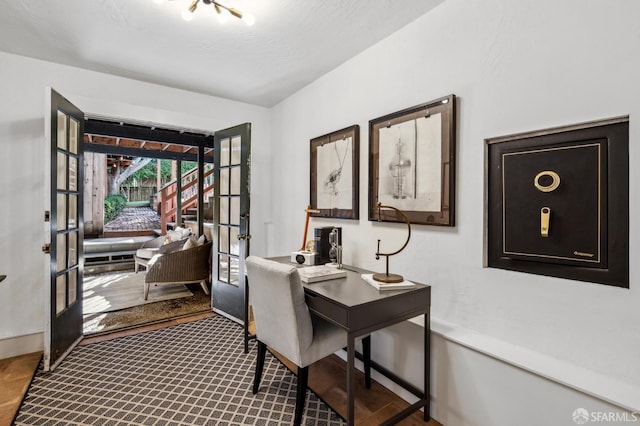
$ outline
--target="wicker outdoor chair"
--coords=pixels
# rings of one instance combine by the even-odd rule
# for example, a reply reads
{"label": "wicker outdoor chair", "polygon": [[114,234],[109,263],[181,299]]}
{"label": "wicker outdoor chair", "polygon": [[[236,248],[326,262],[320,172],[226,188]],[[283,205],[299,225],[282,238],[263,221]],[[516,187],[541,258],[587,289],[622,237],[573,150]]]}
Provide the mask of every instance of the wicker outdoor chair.
{"label": "wicker outdoor chair", "polygon": [[151,284],[157,285],[184,284],[199,283],[206,294],[210,294],[206,282],[209,278],[211,268],[210,266],[212,242],[206,242],[207,243],[194,247],[154,256],[147,264],[147,272],[145,278],[144,295],[144,299],[147,300],[148,295]]}
{"label": "wicker outdoor chair", "polygon": [[139,273],[140,265],[148,269],[148,263],[153,257],[159,254],[163,255],[164,254],[176,251],[182,248],[186,240],[186,238],[167,243],[166,240],[166,236],[161,236],[145,242],[137,251],[134,257],[135,265],[135,273]]}

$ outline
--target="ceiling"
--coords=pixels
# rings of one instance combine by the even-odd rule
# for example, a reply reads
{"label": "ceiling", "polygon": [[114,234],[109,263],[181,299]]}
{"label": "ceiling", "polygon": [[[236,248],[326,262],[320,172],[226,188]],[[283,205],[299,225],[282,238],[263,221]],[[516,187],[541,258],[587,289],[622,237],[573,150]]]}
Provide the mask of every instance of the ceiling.
{"label": "ceiling", "polygon": [[437,6],[445,0],[218,0],[223,4],[255,15],[256,25],[248,26],[238,19],[231,19],[223,24],[216,19],[213,6],[200,3],[191,22],[185,22],[180,15],[181,10],[188,7],[190,0],[164,0],[159,4],[150,0],[3,0],[0,16],[0,50],[21,55],[224,98],[270,107]]}

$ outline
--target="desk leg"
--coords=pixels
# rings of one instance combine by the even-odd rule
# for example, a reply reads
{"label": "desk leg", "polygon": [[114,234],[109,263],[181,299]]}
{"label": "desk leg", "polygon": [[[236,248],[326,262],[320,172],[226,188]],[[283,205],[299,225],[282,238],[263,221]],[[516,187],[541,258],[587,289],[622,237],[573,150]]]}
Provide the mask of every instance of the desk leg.
{"label": "desk leg", "polygon": [[350,333],[348,334],[347,357],[347,422],[348,426],[353,426],[355,423],[355,355],[355,337]]}
{"label": "desk leg", "polygon": [[430,311],[424,314],[424,351],[423,355],[424,363],[424,396],[425,400],[424,413],[424,420],[429,422],[430,418]]}

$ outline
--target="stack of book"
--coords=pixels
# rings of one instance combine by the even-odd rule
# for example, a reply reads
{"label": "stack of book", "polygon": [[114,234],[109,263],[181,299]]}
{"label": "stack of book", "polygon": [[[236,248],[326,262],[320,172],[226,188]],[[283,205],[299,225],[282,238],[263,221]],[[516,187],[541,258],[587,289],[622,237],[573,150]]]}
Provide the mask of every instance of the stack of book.
{"label": "stack of book", "polygon": [[301,280],[306,283],[311,283],[328,280],[342,278],[346,277],[347,273],[345,270],[334,267],[323,265],[318,265],[312,266],[298,268],[298,270]]}
{"label": "stack of book", "polygon": [[386,283],[377,281],[373,279],[373,274],[361,274],[362,279],[374,287],[379,290],[396,290],[411,289],[416,287],[414,283],[406,280],[398,283]]}

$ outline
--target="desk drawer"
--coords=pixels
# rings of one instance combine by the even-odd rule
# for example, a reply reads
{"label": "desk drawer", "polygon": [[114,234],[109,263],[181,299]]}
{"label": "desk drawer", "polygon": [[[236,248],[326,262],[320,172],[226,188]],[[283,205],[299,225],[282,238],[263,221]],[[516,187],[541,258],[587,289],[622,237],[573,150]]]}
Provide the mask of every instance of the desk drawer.
{"label": "desk drawer", "polygon": [[321,296],[315,295],[305,291],[305,299],[310,311],[338,325],[345,327],[347,326],[347,317],[348,319],[346,308],[333,301],[326,299]]}

